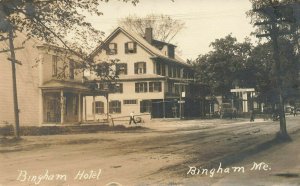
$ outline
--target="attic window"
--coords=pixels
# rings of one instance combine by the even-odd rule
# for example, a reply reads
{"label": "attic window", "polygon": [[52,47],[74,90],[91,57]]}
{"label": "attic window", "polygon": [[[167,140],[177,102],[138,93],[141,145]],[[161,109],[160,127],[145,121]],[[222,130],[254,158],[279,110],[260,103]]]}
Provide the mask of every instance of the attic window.
{"label": "attic window", "polygon": [[135,74],[146,74],[146,62],[137,62],[134,64],[134,68]]}
{"label": "attic window", "polygon": [[134,42],[129,42],[125,43],[125,52],[126,54],[131,53],[136,53],[137,49],[136,51],[136,43]]}
{"label": "attic window", "polygon": [[109,43],[108,49],[107,52],[108,55],[113,55],[117,54],[117,44],[115,43]]}

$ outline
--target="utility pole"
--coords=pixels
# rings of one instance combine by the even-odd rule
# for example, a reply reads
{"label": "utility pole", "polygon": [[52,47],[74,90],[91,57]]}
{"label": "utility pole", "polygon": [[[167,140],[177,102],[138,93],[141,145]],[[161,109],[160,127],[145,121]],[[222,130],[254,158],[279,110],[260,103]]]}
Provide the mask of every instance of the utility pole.
{"label": "utility pole", "polygon": [[15,48],[14,45],[13,41],[14,35],[13,30],[11,27],[8,32],[8,38],[2,38],[0,41],[8,40],[9,42],[9,49],[7,49],[0,51],[0,53],[10,52],[10,56],[11,57],[7,58],[10,62],[11,60],[12,70],[12,75],[13,91],[13,95],[14,113],[15,125],[14,130],[15,138],[19,139],[20,137],[19,117],[19,111],[18,102],[17,91],[16,72],[16,68],[15,64],[18,63],[16,64],[22,65],[22,63],[20,61],[16,60],[15,51],[16,50],[25,48],[23,47]]}
{"label": "utility pole", "polygon": [[182,100],[183,96],[182,97],[183,92],[182,90],[182,86],[189,85],[186,83],[174,83],[174,85],[178,85],[179,87],[179,91],[180,95],[178,103],[179,103],[179,113],[180,119],[184,118],[183,109],[183,103],[185,103],[185,100]]}
{"label": "utility pole", "polygon": [[13,31],[11,28],[9,31],[9,44],[11,56],[12,72],[13,90],[14,109],[15,121],[15,126],[14,130],[15,136],[17,139],[20,138],[19,120],[19,114],[18,101],[17,92],[16,75],[16,69],[15,65],[16,61],[14,48],[13,39]]}

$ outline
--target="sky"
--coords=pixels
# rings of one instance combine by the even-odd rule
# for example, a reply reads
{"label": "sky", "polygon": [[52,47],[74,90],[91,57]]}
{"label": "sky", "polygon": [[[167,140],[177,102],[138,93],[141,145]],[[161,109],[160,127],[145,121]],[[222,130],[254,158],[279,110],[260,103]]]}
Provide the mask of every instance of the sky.
{"label": "sky", "polygon": [[89,16],[88,19],[92,23],[95,28],[105,32],[105,36],[108,36],[114,29],[118,27],[118,20],[130,15],[144,16],[150,14],[164,14],[169,15],[174,19],[178,19],[184,21],[186,26],[171,42],[176,45],[180,54],[183,59],[195,59],[198,55],[208,53],[211,49],[208,45],[216,39],[224,37],[230,33],[237,38],[239,42],[243,41],[245,37],[250,36],[250,34],[254,29],[250,23],[250,19],[246,17],[246,12],[252,8],[249,0],[174,0],[174,2],[170,0],[141,0],[135,7],[130,3],[124,3],[120,0],[111,0],[107,3],[103,2],[99,8],[103,15],[99,17],[93,16]]}

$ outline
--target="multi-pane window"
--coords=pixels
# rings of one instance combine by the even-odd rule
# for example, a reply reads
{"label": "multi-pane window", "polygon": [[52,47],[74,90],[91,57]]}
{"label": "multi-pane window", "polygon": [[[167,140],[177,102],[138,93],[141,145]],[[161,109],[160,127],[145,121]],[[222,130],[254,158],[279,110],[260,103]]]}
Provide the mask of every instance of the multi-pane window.
{"label": "multi-pane window", "polygon": [[169,77],[173,77],[173,68],[170,64],[168,67],[168,75]]}
{"label": "multi-pane window", "polygon": [[116,64],[116,74],[119,75],[127,75],[127,63],[120,63]]}
{"label": "multi-pane window", "polygon": [[109,55],[113,55],[117,54],[117,44],[115,43],[109,43],[107,51],[108,56]]}
{"label": "multi-pane window", "polygon": [[124,100],[123,103],[124,105],[137,104],[137,100]]}
{"label": "multi-pane window", "polygon": [[140,102],[140,113],[147,113],[145,112],[151,113],[152,108],[152,104],[151,100],[143,100],[141,101]]}
{"label": "multi-pane window", "polygon": [[177,76],[176,77],[180,78],[181,76],[181,69],[179,68],[177,68]]}
{"label": "multi-pane window", "polygon": [[135,74],[146,74],[146,62],[137,62],[134,64],[134,68]]}
{"label": "multi-pane window", "polygon": [[[93,107],[92,110],[94,114],[94,107],[95,109],[95,114],[103,114],[104,112],[104,103],[101,101],[96,101],[93,103]],[[94,106],[95,103],[95,108]]]}
{"label": "multi-pane window", "polygon": [[147,82],[141,82],[139,83],[135,83],[135,92],[138,93],[143,92],[147,92],[148,88],[147,87]]}
{"label": "multi-pane window", "polygon": [[136,53],[137,49],[136,45],[137,47],[136,42],[128,42],[126,43],[125,44],[125,52],[126,54],[131,53]]}
{"label": "multi-pane window", "polygon": [[161,92],[162,90],[162,86],[161,82],[149,82],[149,92]]}
{"label": "multi-pane window", "polygon": [[53,77],[57,76],[58,66],[57,68],[58,60],[58,56],[52,56],[52,75]]}
{"label": "multi-pane window", "polygon": [[165,64],[159,63],[160,62],[156,63],[156,74],[165,76],[166,75],[166,71]]}
{"label": "multi-pane window", "polygon": [[164,76],[166,75],[166,71],[165,64],[162,64],[162,69],[161,67],[162,71],[161,75]]}
{"label": "multi-pane window", "polygon": [[121,102],[117,100],[113,100],[115,101],[110,101],[109,104],[109,113],[121,113]]}
{"label": "multi-pane window", "polygon": [[156,73],[159,75],[161,75],[161,63],[156,63]]}
{"label": "multi-pane window", "polygon": [[180,94],[180,85],[175,85],[175,94],[178,94],[176,95]]}
{"label": "multi-pane window", "polygon": [[170,93],[174,93],[174,89],[173,91],[174,87],[174,83],[170,82],[168,84],[168,92]]}
{"label": "multi-pane window", "polygon": [[173,69],[173,72],[172,77],[176,78],[177,76],[177,71],[175,66]]}

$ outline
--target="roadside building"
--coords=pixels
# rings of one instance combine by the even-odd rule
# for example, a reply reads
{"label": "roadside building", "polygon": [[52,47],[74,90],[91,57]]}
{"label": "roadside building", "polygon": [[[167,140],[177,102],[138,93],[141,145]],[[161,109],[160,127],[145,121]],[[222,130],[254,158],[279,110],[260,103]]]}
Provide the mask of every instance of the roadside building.
{"label": "roadside building", "polygon": [[[40,94],[38,86],[39,86],[39,69],[37,60],[39,56],[38,48],[34,47],[40,43],[34,39],[28,40],[24,45],[23,43],[26,37],[21,33],[16,33],[17,37],[14,39],[14,43],[15,47],[19,48],[23,46],[24,48],[15,51],[16,55],[16,59],[22,62],[22,65],[16,64],[16,77],[18,94],[19,108],[19,115],[22,125],[37,125],[39,122],[39,99]],[[0,122],[0,127],[4,124],[12,124],[15,122],[14,117],[13,92],[12,73],[11,61],[7,59],[11,56],[9,52],[1,52],[0,55]],[[1,51],[9,49],[9,44],[8,40],[4,40],[0,42],[0,47]]]}
{"label": "roadside building", "polygon": [[[100,46],[93,51],[92,56],[95,61],[107,61],[113,59],[118,59],[119,61],[116,65],[116,71],[119,77],[116,83],[118,90],[110,93],[108,97],[108,108],[105,96],[86,96],[85,119],[89,120],[105,118],[107,112],[115,117],[128,116],[130,112],[134,111],[138,115],[149,115],[153,118],[174,117],[180,117],[180,108],[182,116],[184,115],[184,102],[189,96],[189,86],[193,78],[193,71],[190,65],[176,55],[175,50],[176,46],[172,44],[153,39],[152,34],[152,28],[147,28],[144,37],[119,27],[112,32]],[[87,79],[92,80],[98,79],[91,73],[87,73]],[[106,87],[99,82],[99,89]]]}
{"label": "roadside building", "polygon": [[[101,45],[94,50],[90,56],[93,60],[99,63],[113,59],[119,59],[113,68],[119,78],[109,84],[103,82],[91,71],[82,69],[82,61],[64,49],[32,40],[27,41],[24,49],[17,52],[17,58],[24,64],[17,67],[17,83],[20,113],[20,120],[21,126],[28,125],[57,124],[69,124],[98,121],[107,119],[109,114],[112,118],[128,117],[131,112],[146,118],[198,117],[205,114],[206,108],[205,96],[201,87],[193,83],[193,69],[175,53],[175,45],[153,39],[151,28],[147,28],[144,37],[119,27],[108,36]],[[10,61],[6,60],[8,54],[3,53],[1,57],[0,69],[1,78],[0,101],[0,124],[14,124],[11,71],[10,73]],[[15,40],[15,45],[20,45],[25,38],[21,33]],[[89,88],[92,83],[96,84],[96,91]]]}

